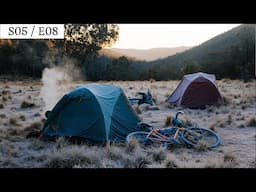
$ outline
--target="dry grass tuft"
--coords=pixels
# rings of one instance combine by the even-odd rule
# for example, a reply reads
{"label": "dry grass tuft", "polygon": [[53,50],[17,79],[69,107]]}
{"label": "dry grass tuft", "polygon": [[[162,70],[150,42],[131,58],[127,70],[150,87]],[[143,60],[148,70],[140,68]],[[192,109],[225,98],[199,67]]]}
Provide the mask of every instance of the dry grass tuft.
{"label": "dry grass tuft", "polygon": [[240,98],[242,96],[240,94],[237,94],[233,95],[235,99]]}
{"label": "dry grass tuft", "polygon": [[164,162],[165,167],[168,168],[177,168],[178,167],[177,162],[177,160],[175,156],[171,154],[168,154]]}
{"label": "dry grass tuft", "polygon": [[196,149],[200,151],[206,151],[207,150],[209,146],[208,146],[207,142],[203,141],[199,141],[196,146]]}
{"label": "dry grass tuft", "polygon": [[162,147],[156,147],[158,148],[152,147],[154,148],[151,148],[150,152],[148,153],[152,155],[152,160],[156,162],[159,162],[160,163],[166,159],[167,155],[167,154],[166,150]]}
{"label": "dry grass tuft", "polygon": [[226,153],[225,153],[223,157],[224,165],[225,168],[233,168],[237,166],[238,164],[237,160],[235,156],[232,152],[228,152]]}
{"label": "dry grass tuft", "polygon": [[164,106],[169,109],[173,109],[177,106],[174,104],[170,104],[172,103],[165,102]]}
{"label": "dry grass tuft", "polygon": [[43,147],[45,147],[43,142],[38,139],[33,139],[33,140],[29,148],[33,149],[31,150],[36,150],[37,151],[43,149],[45,148]]}
{"label": "dry grass tuft", "polygon": [[151,89],[157,89],[157,85],[153,84],[152,86],[151,84]]}
{"label": "dry grass tuft", "polygon": [[37,117],[41,116],[41,114],[37,112],[37,113],[34,114],[35,117]]}
{"label": "dry grass tuft", "polygon": [[8,90],[3,90],[2,93],[2,95],[6,95],[10,94],[10,91]]}
{"label": "dry grass tuft", "polygon": [[168,93],[167,91],[164,95],[166,98],[167,99],[170,95],[169,91]]}
{"label": "dry grass tuft", "polygon": [[3,103],[4,101],[5,103],[8,99],[8,97],[4,96],[2,98]]}
{"label": "dry grass tuft", "polygon": [[134,107],[134,109],[137,114],[142,114],[142,112],[139,107],[138,105]]}
{"label": "dry grass tuft", "polygon": [[222,129],[223,128],[226,126],[226,123],[222,122],[220,122],[219,125]]}
{"label": "dry grass tuft", "polygon": [[25,99],[21,104],[21,108],[30,108],[35,106],[35,104],[27,101]]}
{"label": "dry grass tuft", "polygon": [[220,81],[227,84],[230,84],[231,83],[231,79],[227,78],[224,78]]}
{"label": "dry grass tuft", "polygon": [[150,110],[150,106],[148,105],[146,105],[145,108],[146,111]]}
{"label": "dry grass tuft", "polygon": [[221,99],[217,102],[216,106],[222,106],[222,105],[226,106],[232,103],[232,99],[229,97],[223,95]]}
{"label": "dry grass tuft", "polygon": [[133,139],[128,142],[130,143],[127,143],[126,148],[126,152],[131,153],[135,151],[138,146],[139,143],[138,142],[136,139]]}
{"label": "dry grass tuft", "polygon": [[211,124],[213,125],[209,126],[209,129],[215,132],[217,132],[217,128],[215,124]]}
{"label": "dry grass tuft", "polygon": [[18,126],[19,124],[18,125],[18,120],[16,116],[14,116],[9,119],[9,123],[10,125],[14,125]]}
{"label": "dry grass tuft", "polygon": [[256,118],[255,117],[251,117],[247,123],[245,124],[248,126],[252,127],[256,127]]}
{"label": "dry grass tuft", "polygon": [[244,124],[240,124],[239,123],[238,128],[245,128],[245,125]]}
{"label": "dry grass tuft", "polygon": [[209,113],[214,112],[212,113],[216,112],[216,107],[214,106],[208,106],[207,109],[208,114]]}
{"label": "dry grass tuft", "polygon": [[210,130],[211,129],[213,131],[217,132],[217,128],[219,123],[219,121],[216,121],[214,122],[208,126]]}
{"label": "dry grass tuft", "polygon": [[233,120],[232,115],[229,114],[227,118],[226,124],[227,123],[228,125],[232,125],[231,124]]}
{"label": "dry grass tuft", "polygon": [[50,168],[72,168],[78,165],[85,164],[87,164],[91,162],[89,158],[81,154],[81,155],[72,156],[71,154],[70,156],[66,155],[56,154],[56,155],[51,157],[45,165],[45,167]]}
{"label": "dry grass tuft", "polygon": [[6,114],[0,114],[0,118],[2,118],[2,119],[7,117]]}
{"label": "dry grass tuft", "polygon": [[146,157],[138,157],[135,161],[135,168],[147,168],[147,166],[150,162],[149,161]]}
{"label": "dry grass tuft", "polygon": [[190,126],[198,127],[198,125],[197,124],[192,122],[191,120],[187,118],[183,119],[181,117],[182,122],[185,126],[192,127]]}
{"label": "dry grass tuft", "polygon": [[39,120],[38,122],[34,122],[28,127],[35,129],[36,130],[40,130],[42,128],[42,124]]}
{"label": "dry grass tuft", "polygon": [[166,127],[170,126],[173,119],[173,117],[171,116],[167,116],[165,122],[165,127]]}
{"label": "dry grass tuft", "polygon": [[18,135],[20,134],[20,130],[18,130],[14,128],[9,128],[7,131],[7,135],[11,136]]}
{"label": "dry grass tuft", "polygon": [[231,152],[226,152],[225,154],[224,152],[223,160],[224,158],[224,162],[230,161],[234,161],[235,159],[235,157],[233,153]]}
{"label": "dry grass tuft", "polygon": [[107,157],[111,159],[112,160],[117,160],[122,158],[122,153],[120,149],[121,148],[119,148],[115,146],[111,146],[107,148]]}
{"label": "dry grass tuft", "polygon": [[65,147],[66,146],[68,146],[68,141],[63,137],[59,137],[58,139],[57,137],[56,144],[56,149],[61,149]]}
{"label": "dry grass tuft", "polygon": [[155,82],[155,79],[150,78],[152,79],[149,80],[151,84],[152,83]]}
{"label": "dry grass tuft", "polygon": [[25,121],[26,119],[26,118],[24,114],[21,114],[20,113],[19,118],[21,121]]}
{"label": "dry grass tuft", "polygon": [[38,121],[34,122],[30,125],[25,128],[24,131],[27,132],[37,131],[41,131],[41,130],[43,126],[42,122],[41,121]]}

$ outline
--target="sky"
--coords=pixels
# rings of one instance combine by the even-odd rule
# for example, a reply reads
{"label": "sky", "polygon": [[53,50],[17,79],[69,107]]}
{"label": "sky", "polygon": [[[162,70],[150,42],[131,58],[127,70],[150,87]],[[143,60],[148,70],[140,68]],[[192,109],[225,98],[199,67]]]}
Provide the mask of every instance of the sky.
{"label": "sky", "polygon": [[198,45],[220,34],[240,25],[241,24],[118,24],[119,28],[119,40],[110,48],[122,48],[145,49],[165,47],[194,46]]}

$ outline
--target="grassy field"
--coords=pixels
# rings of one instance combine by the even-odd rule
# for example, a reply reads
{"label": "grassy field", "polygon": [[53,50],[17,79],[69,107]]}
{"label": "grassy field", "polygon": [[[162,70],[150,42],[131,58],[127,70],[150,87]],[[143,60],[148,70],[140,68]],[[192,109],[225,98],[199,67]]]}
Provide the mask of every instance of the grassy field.
{"label": "grassy field", "polygon": [[0,83],[0,168],[7,168],[62,167],[85,168],[178,168],[256,168],[256,164],[255,160],[256,154],[256,81],[246,82],[235,80],[224,79],[217,82],[220,91],[224,99],[224,104],[217,106],[209,106],[204,109],[194,110],[171,106],[164,101],[174,90],[180,81],[141,81],[133,82],[125,81],[101,82],[102,83],[110,83],[122,87],[126,95],[129,97],[135,96],[138,91],[146,91],[149,87],[156,102],[156,107],[151,107],[145,104],[133,107],[144,122],[152,124],[157,128],[161,128],[168,125],[168,120],[173,116],[177,110],[183,110],[186,115],[184,120],[191,122],[195,122],[201,127],[209,128],[217,132],[221,138],[222,142],[221,146],[215,149],[207,150],[182,147],[174,147],[167,150],[161,147],[152,147],[145,148],[134,142],[128,145],[124,144],[113,144],[108,147],[99,146],[77,145],[67,143],[63,138],[59,138],[56,142],[46,142],[33,138],[26,139],[26,135],[33,130],[41,130],[44,120],[44,112],[51,109],[61,96],[68,91],[76,84],[89,82],[75,82],[63,84],[57,90],[53,87],[48,90],[41,81],[12,81],[2,80]]}

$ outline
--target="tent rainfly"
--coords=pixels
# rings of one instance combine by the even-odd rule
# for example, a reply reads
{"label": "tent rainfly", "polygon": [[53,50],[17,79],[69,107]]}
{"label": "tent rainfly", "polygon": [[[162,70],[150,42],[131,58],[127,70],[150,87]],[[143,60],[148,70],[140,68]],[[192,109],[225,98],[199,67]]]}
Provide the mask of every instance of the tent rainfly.
{"label": "tent rainfly", "polygon": [[99,142],[112,141],[120,142],[125,141],[126,136],[133,131],[138,131],[137,123],[139,122],[139,118],[133,110],[128,101],[121,88],[112,85],[102,84],[89,84],[87,85],[82,85],[78,86],[72,91],[64,95],[58,102],[49,114],[43,128],[42,135],[45,136],[73,136],[80,137]]}
{"label": "tent rainfly", "polygon": [[219,92],[216,84],[216,80],[215,76],[216,75],[199,72],[197,73],[185,75],[177,87],[171,95],[167,98],[167,102],[180,106],[192,108],[204,107],[206,105],[210,105],[214,104],[220,100],[221,98],[220,92]]}

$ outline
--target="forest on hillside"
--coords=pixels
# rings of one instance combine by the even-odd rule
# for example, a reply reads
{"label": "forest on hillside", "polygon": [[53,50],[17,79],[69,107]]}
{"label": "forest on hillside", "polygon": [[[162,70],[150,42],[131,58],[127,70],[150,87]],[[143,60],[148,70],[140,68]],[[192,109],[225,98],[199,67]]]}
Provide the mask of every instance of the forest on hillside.
{"label": "forest on hillside", "polygon": [[239,79],[249,80],[255,77],[255,25],[241,25],[231,30],[217,36],[205,42],[198,46],[185,51],[165,58],[152,61],[136,61],[124,56],[117,58],[98,54],[99,50],[106,46],[110,46],[117,41],[119,33],[118,25],[102,24],[88,24],[84,25],[76,24],[65,24],[65,40],[0,40],[0,75],[25,76],[36,78],[41,78],[44,68],[56,66],[73,65],[80,70],[83,78],[90,81],[107,80],[147,80],[151,79],[160,80],[165,80],[180,79],[185,74],[201,71],[215,74],[218,79],[222,78]]}

